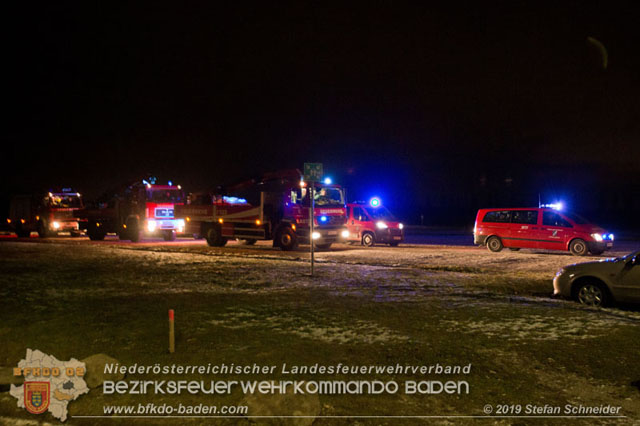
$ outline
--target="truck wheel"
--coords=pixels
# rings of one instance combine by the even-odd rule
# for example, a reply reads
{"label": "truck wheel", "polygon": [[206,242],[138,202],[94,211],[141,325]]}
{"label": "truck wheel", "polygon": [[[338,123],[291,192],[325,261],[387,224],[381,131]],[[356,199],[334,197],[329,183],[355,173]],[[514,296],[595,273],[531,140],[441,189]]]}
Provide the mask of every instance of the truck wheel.
{"label": "truck wheel", "polygon": [[587,245],[585,241],[581,239],[576,239],[572,240],[569,247],[570,251],[573,255],[579,256],[583,256],[587,254],[588,250]]}
{"label": "truck wheel", "polygon": [[40,238],[47,238],[51,236],[51,234],[47,228],[46,224],[42,221],[39,221],[37,227],[37,231]]}
{"label": "truck wheel", "polygon": [[368,232],[366,233],[364,233],[362,237],[362,245],[367,247],[371,247],[375,245],[375,239],[374,235]]}
{"label": "truck wheel", "polygon": [[322,244],[317,244],[315,245],[318,249],[325,250],[330,248],[332,244],[333,243],[326,243]]}
{"label": "truck wheel", "polygon": [[128,239],[132,242],[139,242],[142,237],[142,233],[139,227],[139,221],[136,219],[131,219],[127,221],[127,227],[126,232]]}
{"label": "truck wheel", "polygon": [[298,245],[297,236],[290,228],[287,227],[280,230],[277,235],[277,245],[284,251],[290,251],[295,249]]}
{"label": "truck wheel", "polygon": [[175,241],[176,239],[176,233],[174,230],[170,230],[168,231],[164,231],[163,234],[164,241]]}
{"label": "truck wheel", "polygon": [[207,231],[206,238],[205,236],[207,242],[209,246],[216,247],[221,247],[225,245],[228,239],[222,237],[220,228],[215,225],[210,227]]}
{"label": "truck wheel", "polygon": [[489,251],[494,252],[500,252],[503,248],[503,244],[499,238],[495,236],[493,236],[488,239],[486,244]]}

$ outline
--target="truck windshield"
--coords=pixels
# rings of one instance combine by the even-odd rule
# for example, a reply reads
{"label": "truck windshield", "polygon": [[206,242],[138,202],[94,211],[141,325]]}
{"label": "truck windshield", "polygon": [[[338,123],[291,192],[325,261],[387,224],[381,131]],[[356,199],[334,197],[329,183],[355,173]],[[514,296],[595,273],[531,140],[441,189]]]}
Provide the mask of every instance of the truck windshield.
{"label": "truck windshield", "polygon": [[81,197],[75,194],[51,194],[49,198],[51,207],[58,208],[82,208],[83,206]]}
{"label": "truck windshield", "polygon": [[315,204],[319,206],[344,206],[344,200],[343,195],[341,190],[337,188],[332,188],[322,187],[315,189],[314,196]]}
{"label": "truck windshield", "polygon": [[183,194],[181,190],[173,189],[147,189],[147,201],[157,202],[161,203],[163,202],[170,203],[179,203],[183,202]]}
{"label": "truck windshield", "polygon": [[375,208],[371,207],[366,207],[366,210],[369,214],[373,220],[380,220],[395,221],[395,217],[383,206]]}
{"label": "truck windshield", "polygon": [[[344,197],[342,189],[338,188],[320,187],[316,187],[314,193],[315,206],[344,206]],[[292,191],[292,199],[295,203],[310,206],[308,195],[308,188],[305,187]]]}

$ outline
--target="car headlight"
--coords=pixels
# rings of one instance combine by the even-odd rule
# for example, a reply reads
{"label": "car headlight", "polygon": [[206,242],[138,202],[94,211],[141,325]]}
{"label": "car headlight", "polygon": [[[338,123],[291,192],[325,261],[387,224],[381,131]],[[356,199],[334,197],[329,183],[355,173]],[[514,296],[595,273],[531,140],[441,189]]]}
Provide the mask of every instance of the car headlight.
{"label": "car headlight", "polygon": [[401,231],[404,227],[405,226],[401,223],[400,224],[399,222],[398,227]]}
{"label": "car headlight", "polygon": [[60,223],[56,221],[55,220],[52,224],[52,227],[57,230],[58,229],[60,228]]}
{"label": "car headlight", "polygon": [[149,232],[151,232],[155,231],[156,227],[156,222],[153,220],[148,220],[147,223],[147,228]]}
{"label": "car headlight", "polygon": [[376,223],[376,227],[379,229],[387,229],[388,227],[388,226],[385,222],[381,221],[380,221]]}
{"label": "car headlight", "polygon": [[341,234],[342,238],[348,238],[349,236],[349,231],[347,230],[343,230]]}
{"label": "car headlight", "polygon": [[595,234],[591,234],[591,236],[595,241],[599,242],[603,241],[602,235],[598,233],[593,233]]}
{"label": "car headlight", "polygon": [[319,232],[315,231],[312,234],[312,239],[317,240],[315,239],[319,239],[321,238],[321,234]]}

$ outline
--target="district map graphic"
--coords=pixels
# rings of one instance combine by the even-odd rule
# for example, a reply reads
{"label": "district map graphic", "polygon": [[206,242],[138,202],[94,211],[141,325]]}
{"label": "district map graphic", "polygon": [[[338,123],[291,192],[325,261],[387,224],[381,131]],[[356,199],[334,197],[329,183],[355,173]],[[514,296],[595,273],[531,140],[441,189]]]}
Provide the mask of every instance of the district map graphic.
{"label": "district map graphic", "polygon": [[20,386],[11,385],[10,394],[18,400],[17,406],[24,409],[33,414],[40,414],[48,411],[55,417],[64,422],[67,418],[67,407],[70,401],[76,400],[80,396],[89,392],[89,388],[83,378],[86,368],[85,364],[73,358],[68,361],[61,361],[38,350],[27,349],[26,357],[18,363],[18,367],[14,369],[14,375],[24,375],[24,384]]}

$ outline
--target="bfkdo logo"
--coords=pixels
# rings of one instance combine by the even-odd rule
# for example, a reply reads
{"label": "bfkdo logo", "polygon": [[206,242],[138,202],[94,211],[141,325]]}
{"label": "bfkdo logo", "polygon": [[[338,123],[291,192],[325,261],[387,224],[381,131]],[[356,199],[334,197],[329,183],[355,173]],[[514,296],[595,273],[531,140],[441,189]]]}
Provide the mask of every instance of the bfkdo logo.
{"label": "bfkdo logo", "polygon": [[27,411],[33,414],[39,414],[43,413],[48,409],[50,402],[50,382],[40,382],[32,381],[30,382],[24,381],[24,404]]}
{"label": "bfkdo logo", "polygon": [[23,408],[33,415],[48,413],[63,422],[67,419],[68,413],[67,408],[70,402],[75,401],[79,396],[89,392],[89,388],[84,379],[86,372],[86,364],[73,358],[67,361],[62,361],[53,356],[38,350],[27,349],[25,358],[18,362],[18,367],[13,368],[13,376],[18,377],[23,377],[24,381],[21,385],[11,384],[9,391],[10,395],[17,399],[17,408]]}

